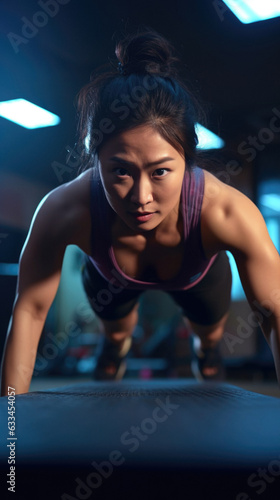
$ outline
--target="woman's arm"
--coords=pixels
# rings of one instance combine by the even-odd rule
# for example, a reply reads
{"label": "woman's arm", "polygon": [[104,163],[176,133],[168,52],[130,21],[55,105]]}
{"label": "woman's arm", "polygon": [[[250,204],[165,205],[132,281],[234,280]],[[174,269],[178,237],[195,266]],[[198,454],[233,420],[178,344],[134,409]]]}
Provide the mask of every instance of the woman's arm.
{"label": "woman's arm", "polygon": [[48,194],[42,201],[35,212],[28,235],[20,256],[19,273],[15,300],[9,326],[3,358],[2,367],[1,395],[7,395],[8,386],[15,388],[16,394],[28,392],[36,358],[37,348],[47,314],[56,293],[59,283],[63,258],[66,247],[71,241],[71,233],[69,229],[66,197],[67,189],[64,185]]}
{"label": "woman's arm", "polygon": [[280,257],[269,235],[263,218],[256,206],[249,200],[245,198],[241,208],[236,216],[235,224],[239,226],[239,234],[236,234],[234,246],[231,250],[236,262],[243,287],[247,298],[252,310],[254,311],[259,324],[272,352],[278,381],[280,386]]}
{"label": "woman's arm", "polygon": [[89,207],[90,203],[90,184],[91,172],[90,169],[72,181],[53,190],[40,203],[34,215],[26,241],[21,252],[16,295],[6,341],[3,358],[2,367],[1,395],[7,395],[8,386],[15,388],[16,394],[28,392],[36,358],[38,345],[47,314],[56,294],[58,288],[65,249],[70,244],[77,244],[85,253],[90,253],[90,241],[91,219]]}
{"label": "woman's arm", "polygon": [[221,202],[210,201],[208,197],[207,208],[204,212],[202,230],[207,251],[213,253],[222,249],[229,250],[234,256],[245,293],[251,308],[255,313],[260,326],[273,354],[278,381],[280,385],[280,257],[268,233],[265,222],[260,212],[253,202],[240,192],[211,178],[213,193],[213,184],[216,184],[217,192],[220,196]]}

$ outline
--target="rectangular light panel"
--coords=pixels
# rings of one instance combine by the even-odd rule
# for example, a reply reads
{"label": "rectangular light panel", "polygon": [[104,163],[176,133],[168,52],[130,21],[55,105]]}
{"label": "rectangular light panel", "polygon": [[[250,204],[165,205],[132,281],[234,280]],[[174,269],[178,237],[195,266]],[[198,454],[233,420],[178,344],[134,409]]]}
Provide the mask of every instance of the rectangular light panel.
{"label": "rectangular light panel", "polygon": [[280,16],[280,0],[223,0],[227,6],[242,23],[247,24],[262,21]]}
{"label": "rectangular light panel", "polygon": [[60,124],[60,118],[56,115],[24,99],[20,98],[11,100],[0,102],[0,116],[13,122],[23,127],[28,129],[32,129],[53,126]]}
{"label": "rectangular light panel", "polygon": [[199,149],[218,149],[224,147],[225,144],[223,140],[218,136],[206,128],[201,125],[197,123],[195,126],[195,130],[199,141],[197,147]]}

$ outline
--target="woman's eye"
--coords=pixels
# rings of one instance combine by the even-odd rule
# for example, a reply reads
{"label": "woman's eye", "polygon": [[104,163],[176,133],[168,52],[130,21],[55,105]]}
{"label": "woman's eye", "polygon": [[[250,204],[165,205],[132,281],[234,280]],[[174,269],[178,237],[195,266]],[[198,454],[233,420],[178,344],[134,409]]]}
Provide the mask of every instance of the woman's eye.
{"label": "woman's eye", "polygon": [[168,170],[163,168],[161,168],[157,169],[154,173],[154,176],[160,177],[164,177],[168,172]]}
{"label": "woman's eye", "polygon": [[124,168],[120,167],[114,168],[114,173],[117,173],[115,174],[121,177],[128,175],[128,171]]}

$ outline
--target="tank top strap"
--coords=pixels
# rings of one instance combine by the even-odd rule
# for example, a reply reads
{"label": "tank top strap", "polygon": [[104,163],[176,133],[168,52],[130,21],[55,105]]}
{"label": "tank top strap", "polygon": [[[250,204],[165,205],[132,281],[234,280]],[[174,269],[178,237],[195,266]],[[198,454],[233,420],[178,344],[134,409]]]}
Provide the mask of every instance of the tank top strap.
{"label": "tank top strap", "polygon": [[183,183],[182,188],[181,204],[180,207],[183,219],[184,229],[184,237],[185,241],[189,239],[191,233],[198,228],[200,229],[200,223],[201,209],[203,200],[204,192],[204,174],[202,169],[198,167],[192,167],[191,170],[186,172]]}

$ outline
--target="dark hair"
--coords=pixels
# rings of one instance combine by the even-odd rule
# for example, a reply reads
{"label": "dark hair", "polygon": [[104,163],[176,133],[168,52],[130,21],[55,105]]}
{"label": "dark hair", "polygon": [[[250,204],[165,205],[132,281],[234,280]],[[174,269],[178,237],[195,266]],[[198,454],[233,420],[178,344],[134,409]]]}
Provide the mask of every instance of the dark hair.
{"label": "dark hair", "polygon": [[83,87],[78,96],[77,106],[79,115],[78,138],[79,151],[82,158],[82,166],[80,170],[85,170],[94,165],[101,147],[105,144],[108,139],[122,131],[134,128],[141,125],[147,125],[152,127],[179,152],[185,156],[187,169],[191,167],[196,161],[196,147],[198,142],[195,127],[200,109],[196,100],[179,76],[176,66],[179,60],[174,54],[174,49],[170,42],[157,32],[147,27],[135,33],[128,35],[117,43],[115,51],[118,60],[110,64],[110,68],[102,67],[100,73],[93,74],[90,83]]}

